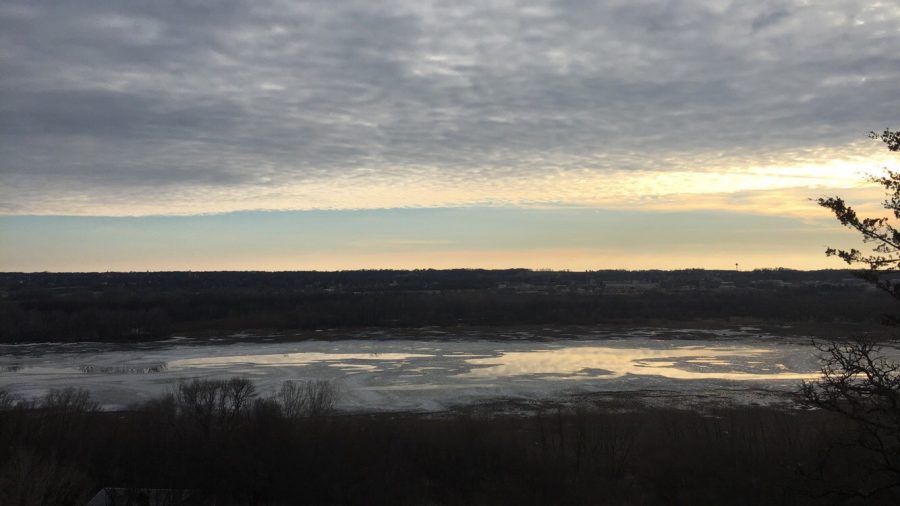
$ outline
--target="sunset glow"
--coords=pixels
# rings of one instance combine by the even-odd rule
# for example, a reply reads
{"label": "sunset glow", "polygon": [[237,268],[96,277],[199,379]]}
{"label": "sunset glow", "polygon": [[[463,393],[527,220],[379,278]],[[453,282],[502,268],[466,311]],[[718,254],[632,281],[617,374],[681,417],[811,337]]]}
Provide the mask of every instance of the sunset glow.
{"label": "sunset glow", "polygon": [[[897,161],[865,134],[896,122],[900,13],[891,3],[850,2],[826,6],[790,1],[724,4],[686,0],[659,11],[628,2],[455,3],[448,5],[397,0],[374,11],[366,1],[311,6],[273,1],[235,4],[232,9],[168,9],[89,2],[63,6],[34,2],[5,2],[0,8],[3,37],[0,130],[0,266],[4,269],[326,269],[431,266],[520,266],[562,268],[727,266],[735,248],[698,241],[685,217],[699,212],[714,227],[732,227],[714,215],[792,219],[795,233],[744,229],[740,255],[755,265],[835,266],[818,253],[842,233],[825,228],[826,213],[809,200],[838,193],[864,209],[877,211],[881,196],[863,179]],[[405,244],[359,251],[349,246],[356,238],[309,221],[321,210],[354,217],[354,234],[407,223],[373,218],[391,210],[432,209],[426,229],[439,229],[457,208],[521,212],[521,233],[554,236],[546,244],[478,243],[463,234],[397,230]],[[595,234],[603,236],[605,219],[624,231],[656,215],[666,230],[684,228],[684,236],[670,238],[672,254],[653,255],[637,243],[580,241],[527,225],[534,212],[563,213],[573,209],[597,210]],[[221,237],[200,233],[206,242],[241,241],[241,254],[207,252],[205,245],[176,240],[181,231],[151,226],[159,216],[178,216],[232,224],[230,213],[293,212],[303,227],[263,213],[254,227],[275,235],[262,237],[242,229],[216,228]],[[86,247],[62,239],[90,236],[93,217],[128,217],[141,243],[154,237],[169,249],[151,259],[121,233],[95,245],[101,257],[63,255]],[[275,223],[305,234],[304,248],[292,249],[280,242]],[[47,237],[25,223],[40,215],[51,229],[65,222],[70,232]],[[773,255],[773,247],[789,236],[812,241]],[[421,254],[421,241],[443,241],[454,246]],[[467,213],[466,219],[494,223],[493,218]],[[503,238],[502,229],[482,231]]]}

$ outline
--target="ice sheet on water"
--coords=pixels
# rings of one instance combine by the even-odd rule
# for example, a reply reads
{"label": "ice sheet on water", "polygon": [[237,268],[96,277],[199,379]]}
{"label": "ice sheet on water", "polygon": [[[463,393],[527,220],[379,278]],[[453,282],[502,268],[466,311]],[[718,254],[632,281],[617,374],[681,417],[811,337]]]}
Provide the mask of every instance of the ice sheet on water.
{"label": "ice sheet on water", "polygon": [[183,378],[223,378],[241,374],[253,380],[261,394],[271,393],[285,380],[325,379],[336,382],[341,390],[340,408],[352,410],[388,410],[425,409],[500,398],[547,399],[573,393],[661,390],[704,393],[714,389],[748,390],[763,385],[768,389],[795,390],[799,379],[814,377],[819,369],[814,350],[809,346],[757,339],[743,329],[729,339],[667,339],[667,334],[685,335],[683,330],[645,328],[633,333],[584,333],[581,339],[549,340],[489,340],[490,335],[468,333],[481,339],[433,339],[422,340],[400,339],[282,342],[200,342],[181,340],[127,348],[99,343],[71,346],[5,346],[0,349],[0,387],[25,396],[38,396],[50,388],[76,386],[90,389],[98,400],[113,408],[161,394]]}

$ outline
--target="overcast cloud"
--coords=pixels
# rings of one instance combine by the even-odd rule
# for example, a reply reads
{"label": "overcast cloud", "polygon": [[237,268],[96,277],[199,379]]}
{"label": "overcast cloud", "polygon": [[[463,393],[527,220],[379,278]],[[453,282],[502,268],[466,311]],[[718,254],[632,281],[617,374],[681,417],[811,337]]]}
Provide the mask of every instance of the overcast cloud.
{"label": "overcast cloud", "polygon": [[[616,178],[666,171],[732,172],[760,166],[800,165],[842,152],[866,159],[857,142],[867,130],[895,126],[900,114],[900,4],[893,1],[582,1],[514,2],[336,1],[156,2],[3,0],[0,9],[0,210],[4,214],[135,214],[210,212],[240,209],[285,209],[514,204],[545,200],[578,205],[591,200],[577,194],[581,183]],[[612,191],[614,181],[584,191]],[[513,182],[523,187],[521,193],[501,190]]]}

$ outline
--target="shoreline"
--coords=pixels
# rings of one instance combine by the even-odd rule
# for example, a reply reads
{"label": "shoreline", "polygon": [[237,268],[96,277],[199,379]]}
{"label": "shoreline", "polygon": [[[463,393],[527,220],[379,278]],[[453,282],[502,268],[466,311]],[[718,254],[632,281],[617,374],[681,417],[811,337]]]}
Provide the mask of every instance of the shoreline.
{"label": "shoreline", "polygon": [[[7,346],[59,346],[80,344],[129,345],[158,345],[179,343],[206,344],[249,343],[364,340],[380,341],[401,340],[447,340],[451,341],[484,340],[537,341],[591,339],[601,338],[597,334],[621,332],[633,332],[637,330],[662,331],[660,339],[728,339],[725,335],[715,335],[716,331],[750,333],[757,332],[765,336],[784,338],[786,342],[808,343],[814,340],[852,340],[858,335],[885,345],[900,340],[900,329],[878,324],[854,322],[829,323],[768,321],[751,319],[703,319],[699,320],[647,320],[643,321],[589,324],[538,324],[425,326],[407,327],[344,327],[320,329],[245,329],[240,331],[211,329],[191,332],[173,332],[170,336],[155,338],[99,339],[62,341],[54,340],[28,340],[0,343],[0,347]],[[686,337],[675,337],[680,332]]]}

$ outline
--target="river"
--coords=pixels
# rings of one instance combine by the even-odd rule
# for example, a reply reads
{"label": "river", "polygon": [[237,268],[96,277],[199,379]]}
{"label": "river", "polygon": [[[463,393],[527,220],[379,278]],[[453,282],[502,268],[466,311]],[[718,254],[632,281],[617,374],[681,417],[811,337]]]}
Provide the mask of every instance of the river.
{"label": "river", "polygon": [[94,343],[61,344],[47,343],[0,346],[0,388],[22,397],[40,397],[50,388],[85,387],[106,409],[117,410],[164,393],[182,379],[250,377],[261,395],[270,395],[284,380],[331,380],[339,391],[338,409],[346,411],[438,411],[454,407],[501,400],[531,403],[609,394],[619,398],[668,399],[668,403],[684,403],[684,399],[710,398],[739,403],[766,402],[795,391],[802,379],[816,379],[819,366],[818,352],[806,339],[780,337],[747,327],[717,330],[641,328],[622,330],[585,330],[563,338],[554,338],[550,329],[499,334],[493,331],[468,332],[464,337],[451,331],[417,332],[414,337],[396,338],[386,331],[347,334],[347,338],[283,342],[277,339],[231,337],[223,340],[176,338],[166,341],[133,345]]}

